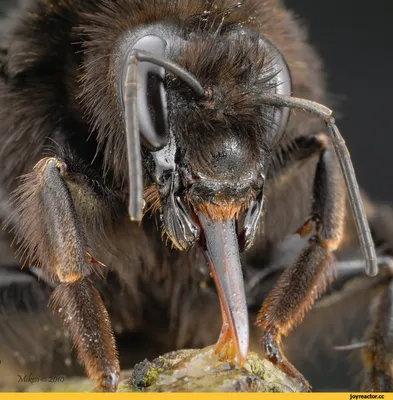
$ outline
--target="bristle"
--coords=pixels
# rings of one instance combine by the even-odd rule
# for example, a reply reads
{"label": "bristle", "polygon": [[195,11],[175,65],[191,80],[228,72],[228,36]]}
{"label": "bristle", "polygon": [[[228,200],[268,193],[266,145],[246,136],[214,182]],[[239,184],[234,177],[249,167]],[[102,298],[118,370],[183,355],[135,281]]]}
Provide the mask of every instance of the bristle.
{"label": "bristle", "polygon": [[146,187],[144,191],[144,196],[143,196],[146,203],[145,212],[146,213],[151,211],[154,215],[161,207],[161,201],[159,193],[155,185],[151,185],[147,187]]}
{"label": "bristle", "polygon": [[242,210],[244,208],[243,204],[230,204],[226,206],[218,205],[211,203],[198,204],[197,209],[214,221],[221,221],[230,220],[234,218],[238,218],[239,214]]}
{"label": "bristle", "polygon": [[[42,219],[38,216],[42,213],[42,208],[39,194],[42,189],[43,183],[39,176],[34,172],[21,177],[21,184],[15,192],[13,196],[13,202],[16,207],[13,213],[6,222],[5,227],[6,229],[13,219],[18,218],[19,224],[11,230],[15,235],[15,241],[18,248],[17,254],[21,259],[24,266],[35,265],[40,268],[45,268],[45,271],[52,280],[57,278],[55,268],[48,267],[58,264],[53,251],[51,251],[51,247],[48,236],[43,232]],[[41,256],[37,260],[37,252]],[[30,210],[34,210],[33,214]]]}

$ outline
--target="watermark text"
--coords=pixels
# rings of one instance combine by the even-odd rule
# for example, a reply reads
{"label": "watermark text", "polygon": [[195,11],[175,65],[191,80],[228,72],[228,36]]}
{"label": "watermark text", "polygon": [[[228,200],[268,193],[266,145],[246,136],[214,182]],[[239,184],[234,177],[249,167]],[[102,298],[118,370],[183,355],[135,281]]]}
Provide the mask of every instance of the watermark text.
{"label": "watermark text", "polygon": [[17,379],[18,383],[29,383],[29,384],[41,382],[39,383],[62,383],[65,381],[66,377],[62,375],[56,376],[43,377],[35,375],[31,373],[29,375],[25,374],[23,375],[19,374],[17,375]]}

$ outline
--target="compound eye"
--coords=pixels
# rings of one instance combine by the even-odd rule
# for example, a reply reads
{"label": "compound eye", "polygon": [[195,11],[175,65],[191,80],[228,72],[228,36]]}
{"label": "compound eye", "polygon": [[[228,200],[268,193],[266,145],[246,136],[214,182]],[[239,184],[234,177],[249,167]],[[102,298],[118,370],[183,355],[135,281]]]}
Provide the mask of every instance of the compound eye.
{"label": "compound eye", "polygon": [[[292,96],[292,84],[290,70],[283,54],[277,46],[258,31],[241,28],[241,38],[246,34],[247,38],[253,43],[258,42],[258,46],[260,53],[267,57],[267,62],[269,65],[265,72],[262,72],[261,80],[268,80],[271,93],[284,96]],[[277,144],[280,140],[285,131],[289,119],[290,111],[289,107],[271,107],[272,111],[273,130],[270,134],[274,144]],[[239,37],[239,32],[235,30],[229,34]]]}
{"label": "compound eye", "polygon": [[[164,68],[149,62],[138,62],[138,117],[142,143],[144,147],[151,151],[156,151],[162,148],[168,143],[169,137],[168,133],[166,92],[164,86],[165,72]],[[143,37],[136,42],[132,49],[143,50],[161,56],[165,56],[166,43],[162,38],[153,35],[149,35]]]}
{"label": "compound eye", "polygon": [[[276,73],[273,79],[273,87],[274,93],[278,95],[291,96],[292,92],[292,84],[291,77],[288,65],[281,51],[269,39],[265,38],[259,40],[262,46],[268,46],[268,51],[274,58],[274,62]],[[280,140],[286,129],[290,113],[290,109],[286,107],[282,108],[274,107],[273,111],[274,131],[272,136],[275,143],[277,144]]]}

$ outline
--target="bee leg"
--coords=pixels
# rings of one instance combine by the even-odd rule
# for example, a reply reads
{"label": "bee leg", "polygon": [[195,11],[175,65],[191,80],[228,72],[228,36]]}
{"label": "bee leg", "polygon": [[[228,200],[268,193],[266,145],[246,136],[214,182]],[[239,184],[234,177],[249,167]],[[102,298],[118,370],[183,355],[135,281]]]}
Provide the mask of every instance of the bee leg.
{"label": "bee leg", "polygon": [[[362,353],[365,370],[365,378],[362,389],[370,391],[381,392],[389,392],[393,391],[393,279],[392,281],[393,272],[392,263],[390,263],[389,268],[381,270],[381,273],[386,276],[389,282],[381,286],[379,294],[375,299],[371,307],[371,323],[367,335],[367,344]],[[393,211],[389,206],[381,205],[372,210],[370,221],[370,225],[377,248],[390,258],[393,254],[393,249],[391,240],[393,232]]]}
{"label": "bee leg", "polygon": [[345,212],[345,191],[336,159],[328,147],[321,151],[313,186],[313,197],[312,216],[298,232],[301,234],[309,232],[308,228],[311,221],[315,223],[316,232],[292,265],[287,267],[268,296],[261,308],[257,318],[257,325],[261,327],[263,332],[261,340],[262,348],[267,358],[290,376],[299,381],[305,391],[310,390],[310,386],[304,378],[285,357],[282,350],[281,335],[287,335],[298,324],[303,320],[305,314],[320,294],[324,292],[328,283],[332,281],[334,277],[333,259],[332,252],[336,250],[342,238]]}
{"label": "bee leg", "polygon": [[375,299],[372,308],[372,321],[367,336],[367,345],[362,351],[363,362],[365,369],[365,378],[362,386],[362,390],[377,392],[389,392],[393,391],[393,280],[381,288],[380,296]]}
{"label": "bee leg", "polygon": [[42,159],[35,167],[33,172],[27,176],[17,192],[17,203],[20,219],[18,226],[18,235],[21,248],[27,255],[29,265],[37,265],[42,268],[44,274],[60,281],[51,298],[51,304],[63,319],[71,334],[74,345],[89,377],[96,382],[97,389],[103,391],[115,391],[118,383],[120,369],[115,345],[115,341],[107,311],[99,294],[88,277],[102,267],[87,251],[88,246],[82,219],[85,215],[78,215],[75,204],[79,204],[80,214],[85,211],[97,214],[100,200],[93,190],[97,183],[88,186],[88,178],[77,174],[70,170],[65,162],[55,157]]}
{"label": "bee leg", "polygon": [[362,351],[362,355],[365,372],[365,377],[362,387],[363,390],[379,392],[389,392],[393,391],[393,278],[393,264],[392,260],[393,252],[393,209],[388,205],[379,205],[375,206],[371,203],[368,207],[370,211],[369,220],[374,242],[377,248],[377,251],[385,256],[386,260],[384,268],[380,268],[378,278],[384,281],[379,283],[378,294],[374,299],[370,308],[371,323],[367,333],[366,340],[367,345]]}
{"label": "bee leg", "polygon": [[286,174],[303,162],[309,160],[310,158],[319,154],[327,147],[330,139],[323,133],[312,134],[298,137],[287,147],[283,149],[279,148],[276,152],[275,157],[275,161],[269,173],[269,179],[278,179],[286,176]]}
{"label": "bee leg", "polygon": [[100,296],[89,278],[85,277],[72,282],[60,284],[55,290],[51,298],[51,305],[61,316],[69,329],[79,357],[86,369],[87,374],[97,385],[97,390],[104,391],[116,391],[118,383],[120,370],[113,333],[108,313]]}

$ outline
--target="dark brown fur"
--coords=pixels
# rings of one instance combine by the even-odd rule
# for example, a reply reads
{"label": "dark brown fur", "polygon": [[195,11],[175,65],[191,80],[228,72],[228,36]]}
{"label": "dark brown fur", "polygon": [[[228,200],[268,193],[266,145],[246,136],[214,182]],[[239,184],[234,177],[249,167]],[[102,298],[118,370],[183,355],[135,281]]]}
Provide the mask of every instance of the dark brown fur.
{"label": "dark brown fur", "polygon": [[[323,92],[323,82],[320,75],[320,63],[304,40],[304,34],[292,20],[290,14],[274,1],[262,2],[248,1],[238,8],[235,1],[221,0],[210,4],[212,12],[206,22],[201,24],[199,17],[208,7],[205,1],[183,1],[174,7],[172,2],[160,1],[151,3],[122,1],[112,2],[67,1],[50,8],[45,2],[29,5],[18,21],[6,32],[5,39],[7,54],[3,62],[8,82],[7,86],[0,89],[2,102],[19,110],[19,114],[25,117],[16,125],[6,107],[1,106],[5,137],[12,135],[12,140],[3,143],[0,149],[1,161],[8,160],[1,168],[6,172],[2,177],[8,182],[30,169],[40,157],[47,138],[40,132],[53,132],[65,123],[76,124],[72,131],[77,131],[80,137],[85,129],[85,140],[89,133],[89,127],[93,127],[100,147],[104,150],[107,167],[113,169],[113,174],[123,182],[125,167],[123,119],[117,100],[114,83],[117,54],[117,44],[122,33],[135,25],[165,20],[174,21],[190,32],[197,29],[208,33],[239,21],[252,28],[261,25],[263,33],[274,41],[286,56],[294,83],[294,95],[325,103]],[[217,59],[213,40],[198,43],[199,49],[184,49],[184,56],[177,61],[189,68],[204,83],[212,79],[229,82],[241,66],[242,58],[234,52]],[[228,108],[236,106],[237,118],[248,122],[254,106],[252,98],[240,98],[229,84],[227,91],[222,94]],[[24,79],[24,94],[15,90],[13,82]],[[34,70],[52,70],[45,77],[35,78]],[[29,137],[35,144],[33,151],[28,147],[24,137]],[[22,164],[10,162],[10,154],[17,159],[27,160]],[[220,76],[211,76],[211,71],[220,71]],[[28,114],[32,112],[30,102],[34,102],[34,115]],[[34,124],[25,124],[26,120],[32,120]],[[53,29],[61,33],[53,36]],[[102,93],[101,97],[97,100],[96,93]],[[187,136],[184,140],[198,139],[191,137]],[[7,126],[13,127],[9,133]],[[15,145],[17,138],[21,144]]]}
{"label": "dark brown fur", "polygon": [[[125,1],[111,2],[66,1],[51,7],[39,2],[31,2],[3,36],[7,52],[3,61],[5,74],[0,84],[0,117],[2,121],[0,147],[1,179],[10,190],[16,186],[18,176],[29,171],[40,159],[46,144],[52,146],[53,142],[46,139],[48,135],[61,145],[65,142],[89,162],[98,149],[102,149],[93,165],[99,175],[104,172],[99,163],[102,153],[112,176],[122,175],[119,180],[124,181],[124,142],[122,117],[114,96],[112,58],[116,58],[116,41],[124,30],[135,24],[176,15],[189,30],[215,31],[223,20],[222,29],[239,19],[251,27],[261,23],[264,33],[280,47],[285,55],[292,73],[295,95],[318,101],[325,100],[319,60],[305,41],[305,36],[288,12],[275,2],[246,1],[241,7],[234,7],[238,2],[218,1],[211,5],[212,13],[205,24],[200,25],[198,16],[206,10],[206,2],[184,1],[179,9],[168,6],[167,2],[142,3]],[[273,205],[273,210],[268,212],[265,224],[266,243],[279,239],[298,228],[307,212],[309,184],[304,177],[305,171],[300,170],[291,180],[291,187],[298,184],[303,190],[296,190],[295,197],[283,195],[286,185],[269,189],[268,202]],[[125,229],[142,240],[143,234],[138,228],[131,225],[123,228],[111,226],[109,219],[105,226],[95,223],[86,227],[116,244],[109,245],[116,256],[95,257],[109,266],[116,264],[116,270],[126,271],[129,258],[136,272],[140,263],[137,249],[119,248],[121,242],[113,238],[123,234]],[[204,80],[209,77],[209,68],[218,62],[211,51],[205,53],[203,57],[193,60],[195,52],[191,50],[183,60],[198,77]],[[312,131],[313,118],[297,115],[292,117],[288,129],[288,139]],[[221,60],[220,79],[229,80],[240,61],[234,53],[232,61],[226,56]],[[196,131],[193,137],[183,139],[208,148],[220,139]],[[252,97],[241,102],[237,101],[236,115],[246,120],[250,117]],[[278,226],[276,216],[288,208],[281,202],[292,197],[291,203],[299,205],[291,218],[282,217]],[[134,278],[125,279],[128,285],[137,288],[136,280],[140,273],[133,273]],[[24,236],[33,238],[38,227],[25,231]],[[51,74],[37,75],[39,70],[50,70]],[[222,97],[229,101],[236,98],[225,93]],[[157,253],[154,243],[150,252],[152,256]],[[188,259],[188,255],[178,253],[176,257]],[[21,84],[24,88],[23,93],[17,89]],[[303,120],[299,131],[299,117]],[[95,97],[95,93],[102,93],[101,97]],[[205,48],[213,44],[208,41]],[[83,145],[90,134],[90,140]],[[12,113],[15,108],[19,114]],[[88,110],[86,116],[82,109]]]}
{"label": "dark brown fur", "polygon": [[[209,165],[216,149],[225,137],[225,129],[234,130],[248,152],[250,163],[255,163],[262,150],[272,152],[272,142],[268,135],[270,121],[260,109],[260,92],[269,86],[269,79],[259,81],[259,72],[269,76],[272,60],[269,54],[257,54],[256,48],[238,40],[221,48],[211,35],[229,30],[236,24],[242,23],[244,27],[260,31],[282,50],[292,75],[294,95],[326,104],[327,98],[320,60],[307,42],[306,34],[279,0],[245,0],[238,7],[238,1],[226,0],[143,1],[139,0],[94,0],[40,1],[29,1],[15,19],[2,26],[0,65],[0,183],[7,196],[17,187],[12,224],[19,220],[18,233],[24,262],[40,266],[49,277],[66,281],[66,276],[53,268],[57,261],[48,244],[48,233],[40,222],[45,209],[41,196],[42,182],[40,172],[32,168],[49,152],[68,167],[62,176],[75,207],[75,221],[81,238],[75,248],[86,242],[85,269],[74,283],[63,283],[57,291],[56,301],[65,304],[64,296],[75,286],[91,285],[86,277],[97,268],[109,278],[114,275],[117,285],[106,287],[105,283],[94,277],[110,313],[116,332],[141,332],[158,345],[160,352],[182,347],[199,347],[213,343],[218,336],[221,323],[218,303],[204,258],[197,248],[187,252],[173,251],[162,242],[156,212],[159,207],[158,196],[146,181],[147,199],[153,203],[152,211],[147,212],[141,226],[128,222],[125,209],[127,171],[123,117],[118,100],[116,78],[122,34],[134,26],[163,21],[173,22],[186,34],[196,32],[201,35],[201,40],[183,48],[174,60],[194,74],[203,84],[213,88],[213,100],[197,103],[185,85],[173,77],[168,81],[169,101],[181,105],[179,113],[174,107],[169,116],[182,148],[188,149],[186,155],[198,172],[210,173]],[[287,236],[298,230],[310,215],[312,188],[319,151],[312,157],[306,157],[286,174],[280,175],[284,163],[281,156],[293,147],[294,139],[320,131],[322,124],[314,118],[298,112],[292,113],[284,138],[273,159],[275,174],[269,175],[266,192],[267,202],[263,229],[254,247],[242,257],[245,276],[268,266],[274,252]],[[339,205],[329,223],[331,231],[319,231],[320,247],[303,254],[313,268],[309,271],[306,284],[317,287],[309,297],[296,299],[296,288],[291,287],[294,297],[290,315],[269,315],[265,322],[270,327],[280,325],[285,335],[302,320],[305,312],[331,279],[328,263],[331,253],[340,243],[344,221],[344,199]],[[111,363],[116,365],[110,328],[105,325],[102,349],[94,348],[96,353],[106,349],[112,356]],[[94,352],[83,357],[90,376],[101,382],[95,373],[104,369],[94,364]],[[74,312],[86,300],[76,291],[75,298],[69,305]],[[89,286],[91,296],[96,298],[99,313],[105,314],[94,288]],[[297,276],[301,265],[293,264],[281,281],[289,274]],[[249,88],[243,81],[260,83],[260,91]],[[90,254],[108,268],[90,264]],[[81,333],[70,326],[79,348]],[[281,294],[289,287],[279,285],[272,295]],[[28,174],[20,186],[17,177]],[[270,312],[271,302],[260,313]],[[339,188],[342,179],[333,174]],[[209,208],[211,215],[223,215]],[[93,189],[101,195],[91,196]],[[238,213],[233,207],[227,213]],[[308,286],[304,293],[311,294]]]}

